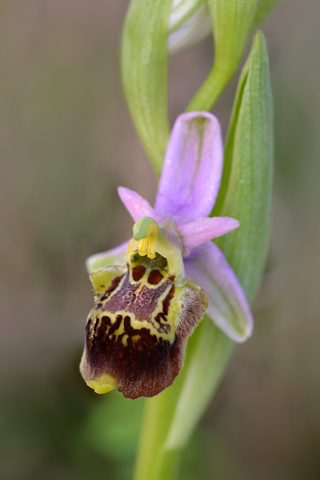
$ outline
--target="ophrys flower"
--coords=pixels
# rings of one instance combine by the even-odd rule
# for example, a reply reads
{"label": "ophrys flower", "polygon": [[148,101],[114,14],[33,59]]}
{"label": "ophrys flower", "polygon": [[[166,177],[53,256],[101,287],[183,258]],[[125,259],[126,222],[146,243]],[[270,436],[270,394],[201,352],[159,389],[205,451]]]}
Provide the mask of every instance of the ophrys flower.
{"label": "ophrys flower", "polygon": [[208,217],[216,200],[221,180],[223,161],[223,150],[219,123],[213,115],[201,111],[180,115],[175,123],[168,146],[154,209],[138,193],[119,187],[119,195],[134,220],[133,237],[130,241],[110,251],[90,257],[87,262],[95,294],[95,306],[90,312],[86,328],[86,343],[81,365],[81,372],[88,385],[98,393],[104,393],[116,387],[126,396],[132,398],[155,395],[171,384],[181,369],[186,341],[206,311],[215,323],[234,341],[243,341],[251,334],[253,323],[250,309],[238,280],[222,253],[211,239],[225,234],[238,227],[238,220],[225,217]]}

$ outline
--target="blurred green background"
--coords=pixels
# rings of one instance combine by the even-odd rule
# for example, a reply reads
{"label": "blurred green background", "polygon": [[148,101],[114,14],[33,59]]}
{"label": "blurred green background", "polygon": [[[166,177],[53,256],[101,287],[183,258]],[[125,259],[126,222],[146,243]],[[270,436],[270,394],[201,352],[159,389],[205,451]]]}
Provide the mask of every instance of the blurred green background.
{"label": "blurred green background", "polygon": [[[0,132],[1,183],[0,190],[1,319],[0,323],[1,387],[0,424],[0,480],[85,480],[97,477],[118,480],[130,479],[143,401],[127,401],[116,391],[100,398],[85,386],[77,371],[83,344],[85,319],[92,303],[92,295],[84,265],[87,256],[114,246],[130,236],[132,223],[116,194],[116,186],[121,185],[134,189],[153,203],[156,189],[156,179],[136,136],[122,95],[119,68],[119,48],[121,29],[128,1],[76,0],[2,0],[0,7]],[[276,117],[276,172],[272,243],[265,279],[254,307],[256,326],[253,337],[246,344],[237,347],[218,393],[208,409],[184,457],[182,478],[210,480],[320,480],[320,403],[319,364],[320,304],[319,285],[320,257],[319,188],[320,32],[319,27],[320,5],[318,0],[282,0],[262,25],[269,48]],[[211,67],[213,42],[209,39],[170,61],[169,98],[172,121],[183,110]],[[213,111],[221,120],[225,136],[236,85],[235,78]]]}

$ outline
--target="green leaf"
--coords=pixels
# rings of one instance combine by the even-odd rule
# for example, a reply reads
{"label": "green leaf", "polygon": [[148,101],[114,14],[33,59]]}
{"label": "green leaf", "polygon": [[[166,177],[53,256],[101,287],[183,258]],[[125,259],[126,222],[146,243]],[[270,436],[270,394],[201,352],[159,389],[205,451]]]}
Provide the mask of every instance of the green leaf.
{"label": "green leaf", "polygon": [[122,77],[125,94],[133,121],[142,143],[158,174],[160,172],[170,132],[168,115],[167,94],[167,31],[171,0],[132,0],[125,21],[122,43]]}
{"label": "green leaf", "polygon": [[217,240],[217,244],[223,251],[238,277],[250,302],[253,300],[264,269],[269,242],[271,211],[273,168],[273,107],[267,50],[262,32],[258,32],[255,36],[250,54],[241,74],[236,95],[225,151],[225,163],[221,186],[217,202],[212,215],[229,216],[238,219],[240,223],[240,228]]}
{"label": "green leaf", "polygon": [[273,7],[278,1],[279,0],[260,0],[258,3],[256,13],[253,22],[253,28],[255,28],[258,24],[262,22],[265,17]]}
{"label": "green leaf", "polygon": [[227,338],[220,329],[215,326],[210,318],[205,317],[200,325],[189,340],[185,366],[184,379],[175,408],[175,412],[166,441],[165,447],[168,449],[182,449],[188,442],[193,431],[219,384],[222,377],[231,354],[234,342]]}
{"label": "green leaf", "polygon": [[200,110],[210,110],[236,71],[240,61],[248,38],[251,32],[253,21],[255,17],[258,0],[207,0],[210,12],[212,23],[214,39],[214,46],[215,54],[213,67],[208,77],[189,105],[187,111]]}

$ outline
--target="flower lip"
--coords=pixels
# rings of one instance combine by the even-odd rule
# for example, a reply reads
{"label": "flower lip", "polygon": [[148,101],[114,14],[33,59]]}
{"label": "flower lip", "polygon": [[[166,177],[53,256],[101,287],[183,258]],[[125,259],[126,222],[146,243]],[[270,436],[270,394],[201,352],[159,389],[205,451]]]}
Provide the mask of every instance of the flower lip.
{"label": "flower lip", "polygon": [[171,385],[181,368],[186,340],[202,317],[207,307],[207,297],[200,287],[182,277],[183,272],[176,270],[183,265],[180,253],[180,264],[174,252],[176,246],[171,244],[166,233],[160,230],[158,250],[166,255],[139,255],[139,240],[132,239],[127,248],[127,268],[108,267],[90,274],[96,295],[95,304],[90,313],[86,329],[86,343],[80,370],[87,384],[98,393],[105,393],[116,387],[127,397],[133,398],[154,396]]}

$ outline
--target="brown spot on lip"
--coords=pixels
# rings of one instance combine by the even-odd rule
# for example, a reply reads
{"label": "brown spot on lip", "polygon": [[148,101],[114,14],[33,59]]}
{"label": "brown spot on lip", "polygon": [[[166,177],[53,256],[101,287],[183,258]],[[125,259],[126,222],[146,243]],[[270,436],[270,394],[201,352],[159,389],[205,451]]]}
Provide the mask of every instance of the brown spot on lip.
{"label": "brown spot on lip", "polygon": [[[97,331],[97,327],[99,322],[99,318],[96,318],[95,324],[93,330],[93,335],[89,337],[88,345],[89,349],[89,353],[91,351],[94,337],[95,337]],[[88,326],[90,329],[90,323],[89,321]]]}
{"label": "brown spot on lip", "polygon": [[139,265],[137,266],[132,268],[132,276],[134,281],[138,281],[142,278],[144,274],[146,269],[145,268],[143,265]]}
{"label": "brown spot on lip", "polygon": [[108,333],[110,337],[114,332],[116,332],[120,326],[122,319],[122,315],[117,315],[116,318],[116,322],[113,324],[111,326]]}
{"label": "brown spot on lip", "polygon": [[[105,301],[108,297],[109,296],[108,294],[112,293],[118,286],[120,282],[123,277],[123,275],[121,275],[113,279],[111,284],[106,290],[103,296],[101,296],[100,300],[101,302]],[[105,288],[105,285],[101,285],[101,287]]]}
{"label": "brown spot on lip", "polygon": [[173,284],[168,294],[163,301],[163,311],[164,315],[168,315],[169,311],[170,303],[171,303],[171,299],[173,298],[175,290],[175,286]]}
{"label": "brown spot on lip", "polygon": [[158,271],[160,270],[152,270],[149,275],[148,278],[148,283],[150,283],[152,285],[156,285],[164,278],[162,274]]}

